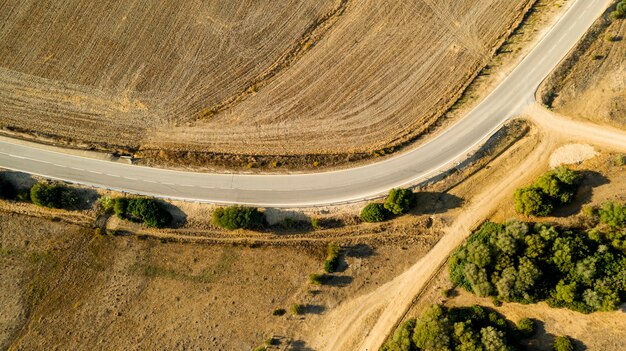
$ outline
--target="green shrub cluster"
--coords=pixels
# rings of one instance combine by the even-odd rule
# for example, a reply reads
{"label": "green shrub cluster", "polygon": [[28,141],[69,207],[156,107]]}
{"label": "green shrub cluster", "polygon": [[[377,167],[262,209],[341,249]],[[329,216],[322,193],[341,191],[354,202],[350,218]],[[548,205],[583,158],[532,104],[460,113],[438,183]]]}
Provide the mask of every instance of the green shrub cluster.
{"label": "green shrub cluster", "polygon": [[579,184],[579,173],[564,167],[560,167],[552,171],[546,173],[536,180],[534,184],[528,187],[517,189],[514,195],[516,211],[521,214],[536,216],[548,216],[553,212],[554,208],[568,203],[572,201]]}
{"label": "green shrub cluster", "polygon": [[365,206],[362,210],[360,214],[360,219],[365,222],[374,223],[386,221],[390,216],[389,212],[386,209],[383,204],[379,203],[370,203]]}
{"label": "green shrub cluster", "polygon": [[569,337],[565,336],[560,336],[555,339],[555,340],[553,344],[553,350],[556,351],[574,351],[574,345],[572,341]]}
{"label": "green shrub cluster", "polygon": [[531,226],[518,221],[511,221],[505,224],[486,223],[475,233],[452,256],[449,263],[450,276],[453,283],[479,296],[491,296],[503,301],[526,303],[533,303],[546,300],[552,307],[563,307],[586,313],[597,311],[611,311],[616,309],[622,301],[626,301],[626,254],[608,245],[602,235],[592,235],[593,231],[573,231],[542,224]]}
{"label": "green shrub cluster", "polygon": [[292,315],[301,315],[304,311],[303,307],[299,304],[292,304],[289,309]]}
{"label": "green shrub cluster", "polygon": [[452,350],[509,350],[521,348],[522,333],[511,323],[494,311],[480,306],[460,307],[447,308],[439,305],[432,305],[418,318],[404,322],[395,332],[391,340],[382,347],[380,351],[402,351],[423,350],[427,351]]}
{"label": "green shrub cluster", "polygon": [[404,214],[408,212],[412,209],[415,204],[415,194],[411,190],[407,189],[392,189],[389,193],[385,201],[384,206],[389,212],[395,215],[400,215]]}
{"label": "green shrub cluster", "polygon": [[169,225],[172,220],[171,214],[160,204],[154,199],[148,198],[127,198],[121,197],[115,199],[113,207],[114,212],[119,218],[137,222],[142,222],[149,227],[163,228]]}
{"label": "green shrub cluster", "polygon": [[614,19],[620,19],[626,17],[626,0],[621,0],[617,5],[615,10],[611,12],[610,16]]}
{"label": "green shrub cluster", "polygon": [[60,209],[73,209],[78,203],[78,197],[74,189],[63,186],[62,185],[45,183],[36,183],[30,190],[30,199],[34,205],[45,207]]}
{"label": "green shrub cluster", "polygon": [[387,221],[392,215],[402,215],[407,213],[414,207],[416,202],[414,193],[409,189],[392,189],[386,198],[384,203],[370,203],[363,208],[360,215],[361,221],[373,223]]}
{"label": "green shrub cluster", "polygon": [[212,215],[212,219],[214,224],[222,228],[230,230],[241,229],[257,229],[262,227],[264,220],[263,214],[256,208],[240,206],[232,206],[224,208],[217,208]]}
{"label": "green shrub cluster", "polygon": [[324,271],[328,273],[334,273],[337,269],[339,262],[339,256],[342,249],[335,243],[329,243],[327,251],[327,257],[324,263]]}
{"label": "green shrub cluster", "polygon": [[602,242],[618,250],[626,251],[626,229],[626,205],[614,202],[606,202],[599,209],[592,211],[592,215],[597,217],[599,222],[598,226],[589,232],[590,237],[595,240]]}
{"label": "green shrub cluster", "polygon": [[310,274],[309,277],[309,282],[314,285],[323,285],[327,278],[328,277],[324,274]]}

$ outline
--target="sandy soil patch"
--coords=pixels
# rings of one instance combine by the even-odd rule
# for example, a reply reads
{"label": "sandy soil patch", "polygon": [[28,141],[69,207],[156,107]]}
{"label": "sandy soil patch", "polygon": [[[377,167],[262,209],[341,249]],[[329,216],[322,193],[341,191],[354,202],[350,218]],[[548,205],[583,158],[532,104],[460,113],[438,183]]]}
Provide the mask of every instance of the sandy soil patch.
{"label": "sandy soil patch", "polygon": [[541,92],[545,101],[552,105],[555,111],[565,115],[626,129],[626,39],[626,20],[620,20],[610,21],[608,11],[602,18],[598,20],[588,35],[579,45],[579,49],[575,51],[547,81]]}
{"label": "sandy soil patch", "polygon": [[598,155],[598,154],[592,146],[584,144],[570,144],[561,147],[554,151],[550,157],[549,164],[550,168],[555,168],[561,165],[569,165],[581,162],[592,158]]}

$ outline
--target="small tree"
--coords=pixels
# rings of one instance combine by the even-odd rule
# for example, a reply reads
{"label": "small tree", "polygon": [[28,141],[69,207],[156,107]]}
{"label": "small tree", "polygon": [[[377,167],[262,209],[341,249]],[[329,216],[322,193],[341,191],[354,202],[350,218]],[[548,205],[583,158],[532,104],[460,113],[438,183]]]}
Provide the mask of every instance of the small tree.
{"label": "small tree", "polygon": [[314,285],[322,285],[324,282],[326,278],[326,275],[324,274],[310,274],[309,277],[309,282]]}
{"label": "small tree", "polygon": [[553,207],[546,195],[538,187],[527,187],[523,188],[517,189],[514,195],[515,203],[515,208],[518,213],[530,216],[547,216],[553,211]]}
{"label": "small tree", "polygon": [[35,205],[44,207],[53,208],[63,208],[62,199],[62,189],[60,186],[44,183],[38,183],[33,186],[30,191],[31,200]]}
{"label": "small tree", "polygon": [[532,319],[528,318],[522,318],[518,323],[517,328],[523,338],[529,338],[533,336],[535,334],[536,330],[535,322]]}
{"label": "small tree", "polygon": [[292,304],[290,307],[290,312],[294,315],[301,315],[303,312],[303,307],[299,304]]}
{"label": "small tree", "polygon": [[325,272],[330,273],[335,272],[339,263],[339,255],[341,250],[339,246],[335,243],[329,243],[327,251],[327,257],[324,263],[324,268]]}
{"label": "small tree", "polygon": [[411,190],[407,189],[392,189],[389,193],[385,201],[384,206],[388,211],[396,215],[401,215],[407,213],[415,204],[415,194]]}
{"label": "small tree", "polygon": [[360,217],[363,221],[372,223],[379,222],[383,222],[389,218],[389,213],[382,203],[371,203],[366,205],[361,212]]}
{"label": "small tree", "polygon": [[128,200],[129,199],[121,197],[123,198],[119,198],[115,199],[115,200],[113,208],[114,212],[118,218],[123,219],[125,218],[127,210],[128,204]]}
{"label": "small tree", "polygon": [[261,227],[263,223],[263,214],[256,208],[237,206],[232,206],[224,208],[218,208],[213,212],[212,217],[213,223],[218,226],[229,230],[242,229],[255,229]]}
{"label": "small tree", "polygon": [[553,350],[556,351],[572,351],[574,350],[574,346],[572,340],[567,336],[560,336],[555,339],[555,341],[553,345]]}

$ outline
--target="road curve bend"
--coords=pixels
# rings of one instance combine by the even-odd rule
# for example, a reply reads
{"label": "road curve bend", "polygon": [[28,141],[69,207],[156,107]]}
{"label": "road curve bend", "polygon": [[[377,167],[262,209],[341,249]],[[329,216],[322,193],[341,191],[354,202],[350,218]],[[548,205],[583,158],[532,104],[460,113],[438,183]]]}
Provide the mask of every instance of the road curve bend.
{"label": "road curve bend", "polygon": [[363,200],[378,196],[395,187],[410,185],[433,176],[454,163],[462,160],[491,136],[509,119],[517,115],[534,102],[534,95],[538,86],[569,52],[608,5],[609,0],[575,0],[575,2],[541,41],[498,87],[465,117],[426,143],[412,150],[379,162],[349,169],[311,174],[276,175],[254,175],[183,172],[130,165],[88,158],[52,151],[5,139],[0,139],[0,167],[80,184],[139,194],[172,199],[230,204],[234,203],[278,207],[301,207],[334,204]]}

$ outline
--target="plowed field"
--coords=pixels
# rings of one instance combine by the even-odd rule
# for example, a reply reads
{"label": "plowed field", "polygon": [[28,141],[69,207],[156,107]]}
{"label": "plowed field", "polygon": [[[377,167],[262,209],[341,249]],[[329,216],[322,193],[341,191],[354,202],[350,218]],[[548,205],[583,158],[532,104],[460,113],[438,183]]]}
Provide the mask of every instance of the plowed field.
{"label": "plowed field", "polygon": [[534,0],[422,0],[385,2],[369,0],[202,1],[98,1],[72,0],[53,2],[10,0],[0,3],[0,127],[33,132],[83,146],[175,151],[193,151],[253,155],[293,155],[366,153],[401,143],[423,133],[451,104],[489,59]]}

